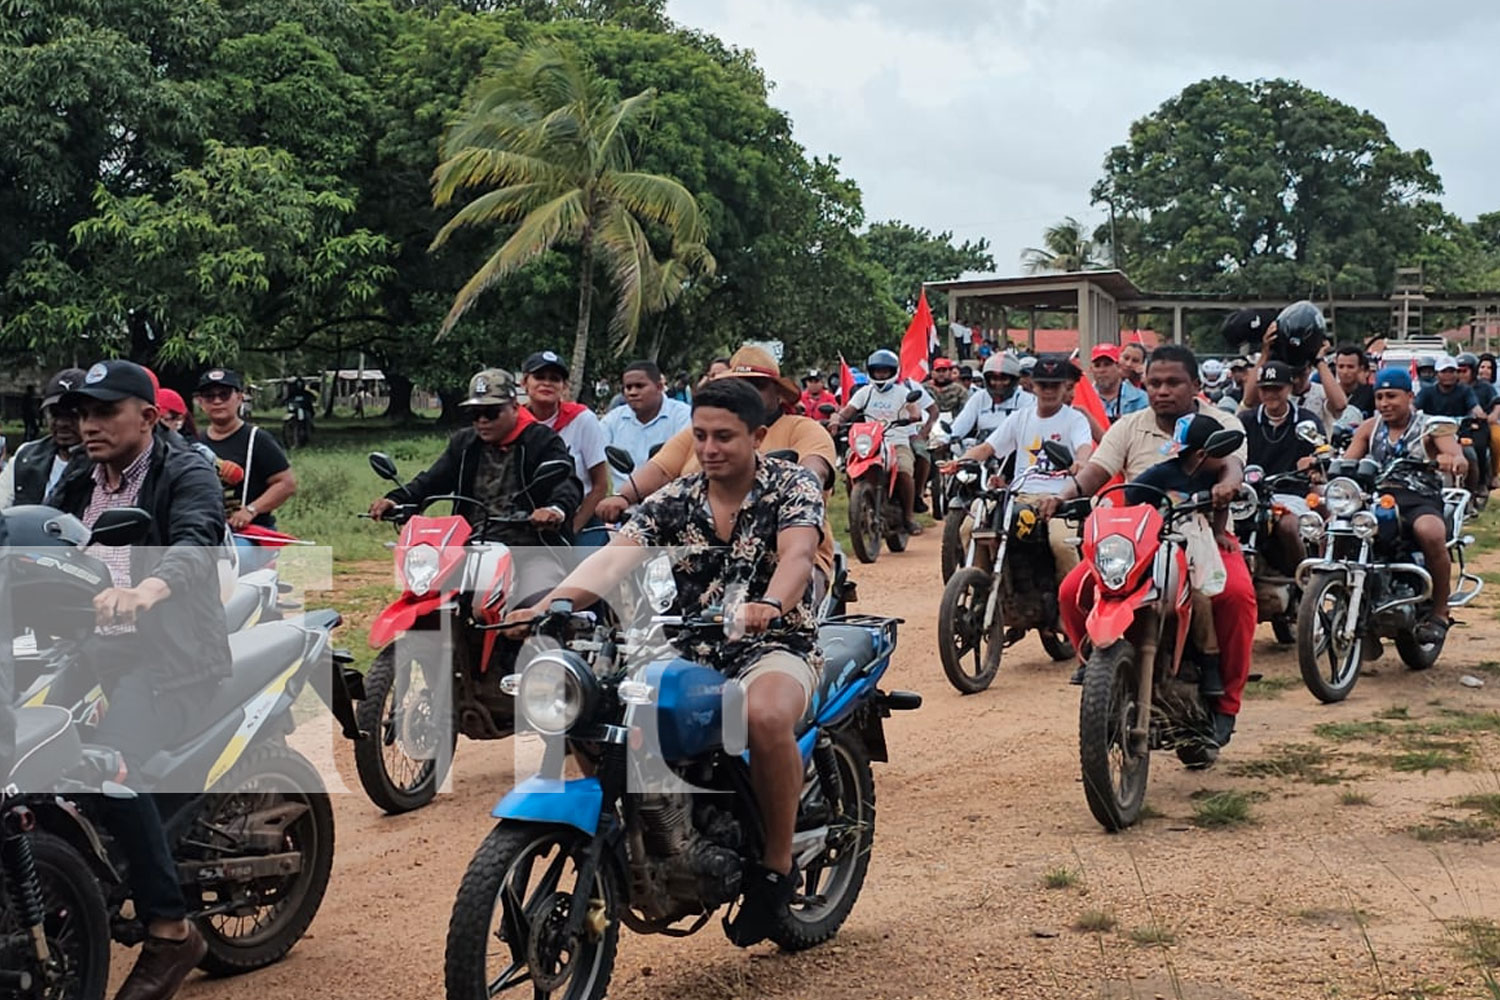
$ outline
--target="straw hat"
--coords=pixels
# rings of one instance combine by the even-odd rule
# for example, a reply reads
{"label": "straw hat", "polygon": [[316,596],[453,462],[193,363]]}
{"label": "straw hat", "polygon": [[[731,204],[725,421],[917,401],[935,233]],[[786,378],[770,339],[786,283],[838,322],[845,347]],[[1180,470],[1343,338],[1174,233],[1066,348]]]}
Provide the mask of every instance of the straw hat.
{"label": "straw hat", "polygon": [[715,377],[717,378],[769,379],[775,382],[780,390],[784,401],[793,406],[801,399],[801,389],[790,379],[782,376],[778,363],[774,357],[763,348],[748,345],[742,347],[731,357],[729,369]]}

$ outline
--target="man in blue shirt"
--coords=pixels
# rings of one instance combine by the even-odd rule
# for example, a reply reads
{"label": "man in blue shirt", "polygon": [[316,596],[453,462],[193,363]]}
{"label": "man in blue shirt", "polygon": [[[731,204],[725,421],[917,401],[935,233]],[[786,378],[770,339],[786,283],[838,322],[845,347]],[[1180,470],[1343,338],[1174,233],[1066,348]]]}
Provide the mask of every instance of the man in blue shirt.
{"label": "man in blue shirt", "polygon": [[1461,419],[1472,416],[1482,419],[1486,417],[1472,388],[1460,383],[1457,360],[1453,356],[1443,355],[1435,363],[1436,376],[1434,384],[1422,388],[1416,397],[1415,408],[1430,416],[1441,416]]}
{"label": "man in blue shirt", "polygon": [[[691,424],[691,410],[689,405],[666,395],[663,376],[658,366],[651,361],[639,360],[628,365],[622,377],[623,393],[626,405],[612,409],[601,419],[607,443],[625,450],[634,460],[636,468],[644,467],[653,450]],[[619,489],[625,479],[612,469],[615,489]]]}
{"label": "man in blue shirt", "polygon": [[1125,378],[1126,372],[1121,366],[1121,347],[1113,344],[1101,344],[1094,347],[1091,357],[1091,368],[1096,391],[1104,405],[1106,415],[1111,423],[1123,416],[1145,409],[1148,404],[1146,392]]}

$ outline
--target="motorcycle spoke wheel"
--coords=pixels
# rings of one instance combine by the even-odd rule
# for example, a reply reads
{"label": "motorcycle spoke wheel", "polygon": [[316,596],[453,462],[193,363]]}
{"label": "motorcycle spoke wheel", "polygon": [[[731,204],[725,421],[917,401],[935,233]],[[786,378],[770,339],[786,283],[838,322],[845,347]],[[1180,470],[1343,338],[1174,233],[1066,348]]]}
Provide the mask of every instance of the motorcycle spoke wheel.
{"label": "motorcycle spoke wheel", "polygon": [[991,579],[989,573],[974,567],[964,567],[957,570],[946,585],[940,603],[938,623],[940,661],[950,683],[963,694],[971,694],[987,689],[998,672],[1003,648],[1003,618],[997,606],[994,622],[988,630],[983,626]]}
{"label": "motorcycle spoke wheel", "polygon": [[1359,630],[1347,641],[1341,635],[1348,612],[1349,591],[1343,577],[1337,574],[1325,573],[1315,575],[1303,597],[1298,613],[1296,641],[1300,672],[1310,692],[1323,703],[1343,701],[1356,685],[1362,661],[1363,637]]}
{"label": "motorcycle spoke wheel", "polygon": [[360,781],[370,799],[385,812],[397,814],[420,808],[431,800],[450,767],[457,739],[445,693],[427,683],[429,672],[415,658],[396,656],[397,646],[383,648],[365,678],[366,697],[357,708],[360,727],[370,735],[353,746]]}
{"label": "motorcycle spoke wheel", "polygon": [[446,979],[448,1000],[481,1000],[529,982],[536,997],[558,997],[564,1000],[600,1000],[612,973],[618,930],[614,881],[603,871],[597,873],[589,897],[589,910],[578,933],[569,936],[567,928],[587,837],[574,829],[501,824],[487,837],[471,863],[456,900],[447,945]]}
{"label": "motorcycle spoke wheel", "polygon": [[28,835],[37,873],[43,908],[42,928],[51,958],[47,970],[38,970],[29,931],[21,927],[17,914],[9,907],[0,908],[0,968],[30,971],[36,979],[36,992],[18,993],[0,992],[0,997],[36,997],[42,1000],[89,1000],[105,996],[108,974],[110,943],[109,917],[101,888],[83,858],[66,842],[52,835],[37,831]]}
{"label": "motorcycle spoke wheel", "polygon": [[1086,800],[1094,817],[1111,833],[1135,824],[1143,807],[1149,770],[1149,749],[1133,753],[1130,732],[1136,723],[1140,709],[1136,699],[1135,650],[1130,642],[1122,640],[1103,650],[1094,650],[1087,663],[1080,706],[1080,761]]}

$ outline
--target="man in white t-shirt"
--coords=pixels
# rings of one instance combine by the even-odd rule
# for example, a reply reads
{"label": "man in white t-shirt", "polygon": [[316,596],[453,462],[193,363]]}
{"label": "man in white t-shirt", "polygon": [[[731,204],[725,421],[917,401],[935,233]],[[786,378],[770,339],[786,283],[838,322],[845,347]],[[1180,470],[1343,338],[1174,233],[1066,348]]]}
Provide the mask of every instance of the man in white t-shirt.
{"label": "man in white t-shirt", "polygon": [[[865,420],[889,422],[908,417],[913,423],[903,426],[888,426],[885,431],[886,440],[893,443],[897,467],[896,488],[909,534],[918,535],[923,529],[914,521],[915,481],[913,477],[915,458],[910,441],[923,419],[924,410],[936,404],[920,386],[898,377],[900,361],[893,351],[882,349],[869,356],[866,367],[870,381],[854,392],[848,405],[829,420],[829,434],[835,434],[840,424],[848,422],[860,413]],[[907,397],[915,389],[922,397],[914,402],[908,402]]]}
{"label": "man in white t-shirt", "polygon": [[[1017,455],[1014,473],[1017,481],[1026,476],[1017,499],[1024,504],[1039,504],[1042,498],[1058,494],[1071,480],[1071,476],[1089,457],[1093,449],[1093,438],[1089,422],[1082,413],[1062,402],[1066,383],[1077,375],[1077,370],[1066,359],[1051,354],[1038,359],[1031,374],[1037,405],[1017,412],[1006,420],[981,443],[969,449],[960,460],[986,461],[993,456],[1003,459],[1012,453]],[[1079,555],[1071,540],[1073,529],[1060,519],[1052,519],[1047,526],[1058,581],[1080,563]],[[1042,444],[1048,440],[1061,442],[1073,451],[1075,462],[1072,468],[1047,472],[1036,471],[1039,464],[1047,468]],[[957,471],[955,462],[949,464],[945,472]]]}
{"label": "man in white t-shirt", "polygon": [[609,535],[595,515],[596,505],[608,494],[609,484],[604,452],[605,437],[598,418],[588,407],[565,399],[569,375],[566,364],[554,351],[535,352],[527,358],[522,367],[522,386],[527,394],[526,407],[539,422],[556,432],[568,448],[575,465],[575,476],[582,487],[583,499],[573,519],[574,545],[580,547],[607,545]]}

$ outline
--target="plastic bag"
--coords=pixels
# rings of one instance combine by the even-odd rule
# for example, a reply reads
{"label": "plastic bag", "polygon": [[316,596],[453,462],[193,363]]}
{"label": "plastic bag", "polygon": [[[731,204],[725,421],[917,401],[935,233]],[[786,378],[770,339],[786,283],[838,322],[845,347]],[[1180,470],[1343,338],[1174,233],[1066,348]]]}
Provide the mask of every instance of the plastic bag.
{"label": "plastic bag", "polygon": [[1180,525],[1180,529],[1185,539],[1191,583],[1194,589],[1208,596],[1214,596],[1222,592],[1227,584],[1227,571],[1211,528],[1201,516],[1196,516]]}

